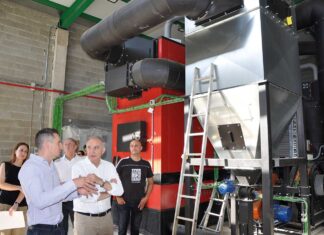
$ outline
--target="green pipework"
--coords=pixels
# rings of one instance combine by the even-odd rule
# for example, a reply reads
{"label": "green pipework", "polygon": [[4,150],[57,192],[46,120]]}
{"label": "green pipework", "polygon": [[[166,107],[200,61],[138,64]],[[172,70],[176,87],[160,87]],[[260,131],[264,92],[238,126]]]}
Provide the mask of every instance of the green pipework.
{"label": "green pipework", "polygon": [[[214,169],[214,181],[218,181],[219,175],[219,169],[220,168],[216,167]],[[214,158],[219,158],[217,153],[216,152],[215,150],[214,152]]]}
{"label": "green pipework", "polygon": [[76,92],[66,95],[62,96],[62,98],[65,102],[66,101],[80,97],[92,94],[98,92],[104,91],[105,90],[105,86],[103,82],[101,82],[98,84],[92,85],[82,89]]}
{"label": "green pipework", "polygon": [[59,27],[63,28],[64,29],[68,29],[83,12],[95,1],[93,0],[76,0],[68,9],[61,14],[60,19]]}
{"label": "green pipework", "polygon": [[302,198],[295,197],[283,196],[274,196],[273,199],[276,200],[281,201],[285,201],[297,203],[301,203],[305,205],[304,213],[302,215],[302,220],[301,218],[303,225],[303,235],[308,235],[309,229],[308,211],[308,203],[306,199]]}
{"label": "green pipework", "polygon": [[88,95],[105,90],[105,86],[103,82],[101,82],[101,83],[93,85],[90,86],[82,89],[76,92],[66,95],[59,96],[55,101],[53,115],[53,128],[57,129],[60,134],[62,134],[62,130],[63,112],[63,106],[65,101],[71,100],[80,97]]}
{"label": "green pipework", "polygon": [[59,98],[56,98],[54,105],[53,115],[53,119],[52,126],[54,128],[58,131],[61,136],[62,133],[62,129],[63,111],[63,106],[64,102],[62,98],[61,100],[61,97],[57,97]]}
{"label": "green pipework", "polygon": [[144,104],[123,109],[117,109],[117,103],[116,98],[112,97],[106,96],[106,104],[109,112],[113,114],[117,114],[122,113],[129,112],[142,109],[155,107],[160,106],[177,103],[185,101],[184,100],[184,98],[172,95],[161,95],[154,99],[154,102],[151,102]]}

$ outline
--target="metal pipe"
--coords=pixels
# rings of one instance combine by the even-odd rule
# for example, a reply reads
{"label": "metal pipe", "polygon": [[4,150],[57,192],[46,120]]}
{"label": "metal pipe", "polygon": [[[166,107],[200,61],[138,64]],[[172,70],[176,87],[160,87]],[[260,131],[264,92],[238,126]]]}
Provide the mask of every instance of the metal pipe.
{"label": "metal pipe", "polygon": [[312,69],[314,80],[317,81],[318,79],[318,69],[316,65],[312,63],[305,63],[307,64],[303,64],[299,67],[302,69],[308,69],[308,68]]}
{"label": "metal pipe", "polygon": [[110,49],[114,46],[118,46],[123,42],[175,16],[186,16],[192,19],[196,19],[204,15],[211,4],[213,0],[133,0],[128,4],[116,11],[111,15],[107,17],[97,24],[86,31],[81,38],[81,47],[93,58],[105,61],[110,52]]}
{"label": "metal pipe", "polygon": [[164,29],[164,37],[171,38],[172,27],[174,23],[175,22],[179,20],[183,19],[183,16],[177,16],[165,22]]}
{"label": "metal pipe", "polygon": [[100,82],[100,83],[84,88],[76,92],[66,95],[57,97],[55,101],[53,115],[53,125],[52,123],[53,128],[57,129],[61,136],[62,132],[63,112],[63,106],[65,101],[71,100],[80,97],[86,97],[90,94],[99,92],[105,90],[105,87],[104,82]]}

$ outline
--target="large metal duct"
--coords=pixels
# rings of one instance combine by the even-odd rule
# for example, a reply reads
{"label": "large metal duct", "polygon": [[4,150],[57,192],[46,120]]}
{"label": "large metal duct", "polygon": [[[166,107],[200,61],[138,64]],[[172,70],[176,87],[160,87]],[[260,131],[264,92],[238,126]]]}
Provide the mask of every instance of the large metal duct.
{"label": "large metal duct", "polygon": [[186,16],[192,19],[196,19],[204,15],[212,1],[213,0],[133,0],[128,4],[107,17],[97,24],[86,31],[81,38],[81,44],[83,49],[93,58],[101,60],[105,60],[109,53],[111,47],[116,46],[129,39],[163,22],[176,16]]}
{"label": "large metal duct", "polygon": [[324,37],[324,0],[311,0],[303,2],[296,7],[296,18],[297,28],[300,29],[308,28],[314,25],[314,36],[316,41],[315,44],[307,43],[303,43],[299,45],[301,54],[315,54],[317,58],[318,72],[318,89],[319,99],[309,100],[304,100],[304,114],[306,131],[306,135],[310,140],[313,146],[313,151],[316,155],[324,141],[324,127],[323,123],[324,107]]}
{"label": "large metal duct", "polygon": [[154,59],[148,58],[137,62],[133,65],[132,70],[132,77],[136,85],[137,85],[143,88],[161,87],[169,89],[173,89],[180,90],[184,91],[185,87],[185,68],[183,64],[177,63],[169,60],[163,59]]}
{"label": "large metal duct", "polygon": [[[186,18],[186,95],[190,94],[192,84],[198,67],[201,77],[213,75],[217,78],[213,85],[212,99],[209,112],[208,129],[208,136],[220,159],[256,159],[261,158],[260,131],[260,124],[264,115],[260,111],[261,104],[260,95],[265,94],[260,88],[260,83],[268,82],[268,97],[271,109],[269,116],[271,127],[272,157],[288,156],[293,158],[294,147],[291,141],[284,139],[291,121],[294,116],[299,105],[301,90],[298,50],[298,39],[294,31],[288,27],[271,11],[261,7],[258,1],[244,1],[244,7],[222,18],[222,21],[210,22],[206,28],[197,26]],[[206,96],[194,100],[194,106],[197,113],[203,113],[206,108]],[[201,92],[207,91],[207,84],[200,84]],[[249,165],[240,164],[234,167],[249,168]],[[198,117],[203,126],[203,118]],[[232,137],[226,133],[234,133]]]}

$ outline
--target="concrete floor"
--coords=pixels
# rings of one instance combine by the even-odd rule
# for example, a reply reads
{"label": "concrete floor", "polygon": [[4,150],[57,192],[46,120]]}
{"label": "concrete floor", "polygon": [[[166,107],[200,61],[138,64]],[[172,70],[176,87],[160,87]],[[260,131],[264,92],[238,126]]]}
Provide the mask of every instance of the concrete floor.
{"label": "concrete floor", "polygon": [[[318,228],[312,231],[311,234],[312,235],[324,235],[324,227],[318,227]],[[228,226],[224,226],[224,231],[223,229],[222,235],[231,235],[231,234],[230,230]],[[279,233],[275,232],[274,235],[281,235],[284,233]],[[291,234],[293,235],[293,233]]]}
{"label": "concrete floor", "polygon": [[[324,225],[323,227],[319,227],[311,232],[311,235],[324,235]],[[226,225],[225,225],[223,230],[222,235],[231,235],[231,233],[229,227]],[[69,221],[69,230],[68,235],[73,235],[73,229],[71,221]],[[114,229],[114,235],[118,235],[118,231],[116,227]],[[274,235],[282,235],[282,233],[274,233]]]}

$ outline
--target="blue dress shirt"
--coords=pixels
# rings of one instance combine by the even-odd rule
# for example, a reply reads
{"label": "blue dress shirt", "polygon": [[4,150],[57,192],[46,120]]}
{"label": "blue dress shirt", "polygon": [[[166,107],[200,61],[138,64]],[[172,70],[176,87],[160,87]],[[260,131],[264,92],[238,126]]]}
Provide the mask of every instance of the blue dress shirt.
{"label": "blue dress shirt", "polygon": [[54,225],[59,223],[63,220],[62,207],[62,201],[67,201],[72,200],[77,197],[77,187],[71,179],[63,184],[61,184],[53,162],[49,164],[47,160],[37,155],[31,154],[29,159],[23,164],[18,176],[19,179],[28,204],[27,219],[29,226],[37,224],[45,224]]}

